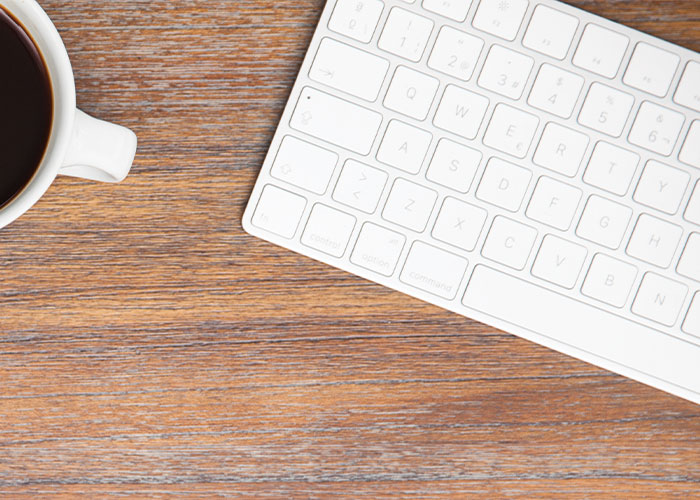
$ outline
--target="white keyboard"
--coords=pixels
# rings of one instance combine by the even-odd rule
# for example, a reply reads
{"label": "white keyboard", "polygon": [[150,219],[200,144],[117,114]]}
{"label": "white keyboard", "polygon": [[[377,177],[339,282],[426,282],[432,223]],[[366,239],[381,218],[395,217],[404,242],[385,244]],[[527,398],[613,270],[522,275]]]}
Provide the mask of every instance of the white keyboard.
{"label": "white keyboard", "polygon": [[700,55],[553,0],[329,0],[243,218],[247,232],[289,249],[700,404]]}

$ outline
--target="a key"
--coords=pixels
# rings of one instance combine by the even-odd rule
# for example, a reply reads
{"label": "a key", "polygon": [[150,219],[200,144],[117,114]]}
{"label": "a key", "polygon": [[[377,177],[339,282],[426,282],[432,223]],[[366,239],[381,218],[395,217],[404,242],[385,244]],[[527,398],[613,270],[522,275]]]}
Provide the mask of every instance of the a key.
{"label": "a key", "polygon": [[467,139],[475,139],[482,123],[490,101],[482,96],[450,84],[445,90],[434,119],[434,125],[437,127]]}
{"label": "a key", "polygon": [[434,23],[430,20],[401,8],[392,8],[378,43],[379,48],[386,51],[417,63],[422,57],[432,31]]}
{"label": "a key", "polygon": [[376,209],[388,178],[387,174],[380,170],[361,163],[354,160],[347,160],[342,171],[333,194],[333,198],[337,201],[343,204],[367,213],[373,213]]}
{"label": "a key", "polygon": [[634,200],[642,204],[672,215],[678,211],[690,179],[690,175],[686,172],[661,163],[651,159],[647,164],[642,175],[634,195]]}
{"label": "a key", "polygon": [[405,283],[448,300],[452,300],[456,297],[461,281],[467,270],[468,260],[419,241],[412,246],[402,273],[400,279]]}
{"label": "a key", "polygon": [[575,17],[543,5],[537,5],[523,40],[523,45],[538,52],[560,60],[565,58],[569,50],[580,21]]}
{"label": "a key", "polygon": [[579,124],[617,138],[621,135],[628,118],[634,102],[634,98],[628,94],[596,82],[592,84],[581,111],[578,120]]}
{"label": "a key", "polygon": [[623,238],[628,227],[632,214],[632,210],[628,207],[597,196],[591,196],[585,208],[577,229],[577,235],[582,238],[615,250],[620,247]]}
{"label": "a key", "polygon": [[441,139],[432,158],[427,174],[427,179],[431,181],[462,193],[467,193],[470,189],[482,158],[482,152],[462,145],[448,139]]}
{"label": "a key", "polygon": [[397,120],[392,120],[389,124],[377,155],[377,159],[381,162],[407,172],[415,174],[419,172],[427,154],[433,136],[428,132],[406,124]]}
{"label": "a key", "polygon": [[403,235],[371,223],[365,223],[361,231],[350,259],[352,263],[356,265],[385,276],[392,276],[398,264],[399,259],[405,245],[406,239]]}
{"label": "a key", "polygon": [[696,61],[690,61],[686,67],[674,97],[674,101],[679,104],[694,110],[700,113],[700,62]]}
{"label": "a key", "polygon": [[486,168],[476,194],[478,199],[516,213],[520,208],[530,183],[532,175],[530,170],[515,165],[497,158],[492,158]]}
{"label": "a key", "polygon": [[577,174],[588,146],[589,140],[588,136],[554,123],[549,123],[546,127],[533,158],[534,163],[550,170],[560,173],[569,177],[573,177]]}
{"label": "a key", "polygon": [[355,226],[356,221],[355,217],[322,204],[316,204],[312,211],[301,239],[301,243],[309,247],[338,258],[343,257]]}
{"label": "a key", "polygon": [[637,154],[602,141],[596,145],[583,178],[584,182],[614,194],[621,196],[626,195],[629,190],[632,180],[636,172],[640,158]]}
{"label": "a key", "polygon": [[690,200],[684,215],[685,219],[694,224],[700,225],[700,180],[696,186]]}
{"label": "a key", "polygon": [[629,141],[633,144],[665,156],[670,155],[674,148],[684,122],[684,118],[682,114],[647,101],[642,104],[636,118],[629,136]]}
{"label": "a key", "polygon": [[483,40],[448,26],[444,26],[439,34],[428,62],[429,67],[436,70],[464,81],[471,79],[484,45]]}
{"label": "a key", "polygon": [[532,58],[495,44],[490,50],[478,81],[479,86],[515,100],[521,97],[530,75],[534,62]]}
{"label": "a key", "polygon": [[537,236],[537,231],[533,228],[503,217],[499,216],[495,218],[482,250],[482,255],[486,258],[517,270],[524,269],[531,253]]}
{"label": "a key", "polygon": [[569,118],[573,112],[584,84],[584,78],[578,75],[560,69],[545,63],[540,69],[528,100],[528,104],[536,108],[553,114],[562,118]]}
{"label": "a key", "polygon": [[287,239],[293,238],[297,230],[307,203],[305,199],[300,196],[272,185],[268,185],[264,188],[252,219],[252,224],[257,227]]}
{"label": "a key", "polygon": [[646,214],[642,214],[639,218],[627,248],[627,254],[648,263],[664,268],[669,266],[678,247],[683,232],[682,228]]}
{"label": "a key", "polygon": [[473,21],[473,26],[477,29],[510,41],[515,39],[520,27],[529,4],[527,0],[481,0]]}
{"label": "a key", "polygon": [[582,192],[578,189],[547,177],[541,177],[534,192],[526,213],[529,218],[563,231],[567,231],[570,227],[582,196]]}
{"label": "a key", "polygon": [[679,56],[640,41],[636,46],[632,57],[624,76],[623,81],[627,85],[654,95],[658,97],[663,97],[667,94],[679,64],[680,60]]}
{"label": "a key", "polygon": [[610,79],[614,78],[617,74],[630,41],[626,36],[594,24],[587,24],[573,59],[574,65]]}
{"label": "a key", "polygon": [[582,288],[582,294],[621,309],[627,302],[638,272],[636,267],[603,254],[598,254],[594,258],[590,267]]}
{"label": "a key", "polygon": [[435,205],[437,198],[437,193],[427,188],[399,178],[395,182],[385,206],[382,215],[384,219],[417,232],[423,232],[426,228],[427,224]]}
{"label": "a key", "polygon": [[459,22],[463,22],[466,18],[470,7],[472,3],[472,0],[423,0],[422,6],[427,10],[441,15]]}
{"label": "a key", "polygon": [[700,337],[700,291],[695,296],[695,297],[686,316],[682,329],[685,332],[695,336]]}
{"label": "a key", "polygon": [[691,125],[679,157],[680,161],[684,163],[700,169],[700,120],[695,120]]}
{"label": "a key", "polygon": [[532,275],[565,288],[572,289],[578,280],[587,255],[587,250],[583,247],[552,235],[547,235],[544,239],[539,251],[532,269]]}
{"label": "a key", "polygon": [[530,148],[540,120],[535,116],[503,104],[498,104],[492,117],[483,140],[484,144],[498,150],[519,158],[525,158]]}
{"label": "a key", "polygon": [[375,31],[383,10],[384,5],[381,0],[338,0],[330,21],[328,26],[331,30],[349,37],[361,42],[366,43],[370,42]]}
{"label": "a key", "polygon": [[298,187],[317,194],[325,194],[338,161],[337,154],[291,136],[287,136],[283,139],[271,170],[271,176]]}
{"label": "a key", "polygon": [[688,292],[687,286],[652,273],[647,273],[644,277],[632,307],[632,313],[670,327],[676,324]]}
{"label": "a key", "polygon": [[418,120],[424,120],[427,116],[436,94],[440,82],[434,78],[403,66],[399,66],[396,71],[393,78],[384,101],[384,106],[388,108]]}
{"label": "a key", "polygon": [[700,282],[700,233],[692,233],[689,237],[688,241],[684,250],[677,269],[678,273],[694,280]]}
{"label": "a key", "polygon": [[463,250],[471,252],[475,249],[488,215],[487,211],[481,208],[465,203],[454,198],[448,197],[444,202],[432,232],[432,236],[437,240],[447,243]]}

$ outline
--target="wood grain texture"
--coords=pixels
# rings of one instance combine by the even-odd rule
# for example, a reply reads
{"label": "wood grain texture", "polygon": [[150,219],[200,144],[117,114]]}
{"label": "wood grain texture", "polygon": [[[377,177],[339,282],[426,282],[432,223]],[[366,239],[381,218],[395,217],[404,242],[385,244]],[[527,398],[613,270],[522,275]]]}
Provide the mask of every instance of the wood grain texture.
{"label": "wood grain texture", "polygon": [[[247,236],[240,227],[241,214],[321,10],[323,0],[41,0],[64,37],[76,71],[79,105],[89,113],[133,127],[141,140],[133,174],[120,186],[105,186],[62,177],[34,209],[1,233],[0,334],[0,497],[15,498],[322,498],[516,498],[700,498],[700,407],[364,281]],[[649,1],[577,0],[573,4],[700,51],[700,4],[697,0]]]}

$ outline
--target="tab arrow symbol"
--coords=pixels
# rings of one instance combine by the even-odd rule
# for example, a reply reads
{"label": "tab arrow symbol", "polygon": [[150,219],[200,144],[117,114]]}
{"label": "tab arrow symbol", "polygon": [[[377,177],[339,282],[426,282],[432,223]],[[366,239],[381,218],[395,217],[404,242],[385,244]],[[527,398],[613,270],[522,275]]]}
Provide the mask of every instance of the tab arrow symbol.
{"label": "tab arrow symbol", "polygon": [[332,71],[325,69],[321,69],[320,72],[325,76],[332,79],[333,77],[334,79],[334,71]]}

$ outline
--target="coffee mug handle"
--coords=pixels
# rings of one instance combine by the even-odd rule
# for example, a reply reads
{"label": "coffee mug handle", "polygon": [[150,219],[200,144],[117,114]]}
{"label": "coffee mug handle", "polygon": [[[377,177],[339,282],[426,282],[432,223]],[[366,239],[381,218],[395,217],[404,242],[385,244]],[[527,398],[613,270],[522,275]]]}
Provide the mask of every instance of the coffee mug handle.
{"label": "coffee mug handle", "polygon": [[124,127],[93,118],[80,110],[76,110],[73,133],[67,154],[59,173],[63,175],[110,183],[117,183],[125,179],[131,168],[136,153],[137,141],[136,135],[130,130]]}

